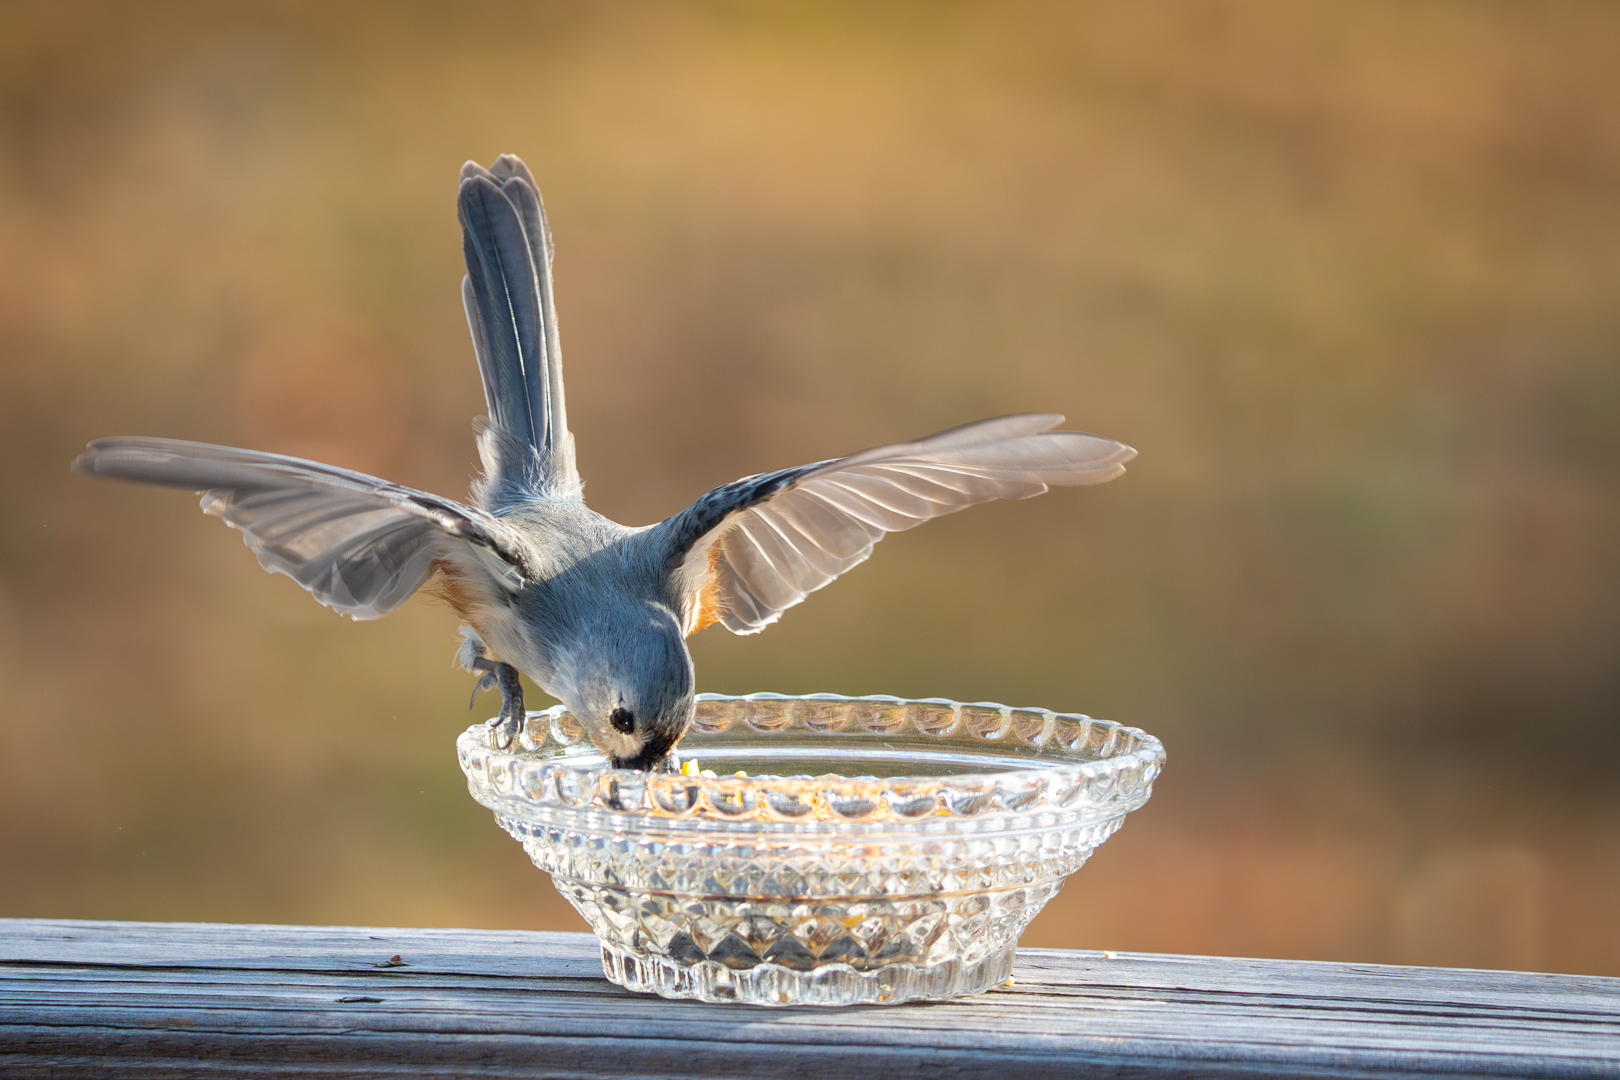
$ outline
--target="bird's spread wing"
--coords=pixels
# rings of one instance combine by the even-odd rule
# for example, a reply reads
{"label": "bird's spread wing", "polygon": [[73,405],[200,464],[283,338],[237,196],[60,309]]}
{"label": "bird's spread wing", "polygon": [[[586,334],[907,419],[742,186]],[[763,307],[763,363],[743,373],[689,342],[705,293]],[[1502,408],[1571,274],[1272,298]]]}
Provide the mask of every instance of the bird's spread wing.
{"label": "bird's spread wing", "polygon": [[402,604],[433,572],[433,563],[447,544],[462,543],[501,584],[514,589],[523,580],[524,564],[519,540],[501,520],[472,507],[341,468],[274,454],[161,438],[125,437],[96,440],[73,464],[77,472],[202,492],[201,508],[239,530],[266,570],[287,574],[324,604],[356,619],[378,618]]}
{"label": "bird's spread wing", "polygon": [[841,573],[864,560],[885,533],[909,529],[929,519],[993,499],[1027,498],[1047,491],[1050,485],[1092,485],[1118,477],[1136,451],[1099,435],[1050,430],[1063,421],[1061,415],[1014,415],[976,422],[910,442],[871,449],[843,458],[747,478],[711,491],[686,510],[663,523],[675,579],[693,600],[694,629],[715,618],[737,634],[755,633]]}

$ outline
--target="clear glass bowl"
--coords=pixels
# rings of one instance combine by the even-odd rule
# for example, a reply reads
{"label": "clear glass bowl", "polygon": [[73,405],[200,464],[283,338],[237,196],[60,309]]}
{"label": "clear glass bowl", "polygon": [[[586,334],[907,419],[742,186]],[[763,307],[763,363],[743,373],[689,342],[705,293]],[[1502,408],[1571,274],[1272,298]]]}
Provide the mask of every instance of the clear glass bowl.
{"label": "clear glass bowl", "polygon": [[946,999],[987,990],[1010,977],[1017,937],[1041,907],[1148,795],[1165,759],[1161,742],[1139,730],[1083,716],[993,704],[820,694],[798,697],[762,693],[741,697],[699,694],[693,727],[679,748],[704,769],[703,775],[612,769],[563,707],[532,713],[513,746],[498,750],[490,726],[476,724],[458,738],[458,754],[472,794],[547,872],[599,935],[607,978],[626,987],[670,997],[770,1005],[828,1005]]}

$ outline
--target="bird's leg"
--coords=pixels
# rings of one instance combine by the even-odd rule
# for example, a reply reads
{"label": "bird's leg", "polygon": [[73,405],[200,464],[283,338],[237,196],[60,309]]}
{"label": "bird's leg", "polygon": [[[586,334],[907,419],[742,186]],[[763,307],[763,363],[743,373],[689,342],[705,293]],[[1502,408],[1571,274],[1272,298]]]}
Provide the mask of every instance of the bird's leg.
{"label": "bird's leg", "polygon": [[473,669],[484,673],[475,686],[474,695],[491,685],[498,686],[503,696],[503,705],[500,714],[489,722],[495,732],[498,749],[506,749],[521,730],[526,719],[523,692],[517,669],[510,664],[491,660],[481,656],[474,659],[471,665]]}

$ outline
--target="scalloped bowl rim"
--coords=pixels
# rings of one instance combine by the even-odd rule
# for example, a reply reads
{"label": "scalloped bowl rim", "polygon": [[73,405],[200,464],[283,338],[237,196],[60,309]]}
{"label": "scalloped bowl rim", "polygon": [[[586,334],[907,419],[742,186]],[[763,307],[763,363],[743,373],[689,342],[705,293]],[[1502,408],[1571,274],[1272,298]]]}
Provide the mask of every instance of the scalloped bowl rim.
{"label": "scalloped bowl rim", "polygon": [[[987,756],[997,749],[1030,756],[1030,767],[939,775],[847,776],[841,774],[716,776],[640,771],[540,754],[543,749],[579,744],[583,732],[563,705],[528,713],[523,739],[504,750],[492,746],[493,732],[487,723],[472,724],[457,740],[458,758],[471,786],[486,788],[504,804],[599,814],[651,823],[704,823],[705,827],[876,823],[919,825],[930,817],[1001,817],[1041,810],[1069,810],[1081,794],[1103,795],[1120,816],[1145,802],[1166,758],[1162,742],[1140,729],[1075,713],[936,698],[916,699],[882,695],[849,696],[833,694],[787,695],[765,692],[743,695],[698,694],[699,713],[689,737],[722,736],[736,724],[755,737],[780,733],[784,728],[759,728],[735,717],[718,727],[704,721],[719,706],[738,703],[839,703],[851,714],[862,704],[952,709],[952,721],[939,730],[820,731],[793,727],[792,732],[818,738],[839,735],[905,737],[922,751],[933,742],[971,756],[979,746]],[[825,757],[860,756],[853,739],[826,748]],[[964,710],[980,721],[1002,720],[986,733],[973,733],[964,722]],[[1023,805],[1002,796],[1004,792],[1025,792]],[[1129,791],[1119,791],[1116,781],[1127,774]],[[925,795],[932,791],[938,806],[928,806]],[[540,741],[529,734],[542,722]],[[1053,742],[1064,735],[1077,747]],[[927,806],[914,814],[905,807]]]}

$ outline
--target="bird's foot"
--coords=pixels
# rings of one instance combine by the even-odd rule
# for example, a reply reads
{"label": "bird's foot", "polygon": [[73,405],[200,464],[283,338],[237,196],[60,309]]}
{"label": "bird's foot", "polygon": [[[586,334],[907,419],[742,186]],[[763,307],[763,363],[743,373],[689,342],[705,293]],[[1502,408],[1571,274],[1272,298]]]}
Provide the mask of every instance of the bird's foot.
{"label": "bird's foot", "polygon": [[504,699],[500,714],[489,721],[489,726],[494,730],[497,749],[507,749],[523,728],[526,718],[523,692],[517,669],[509,664],[478,657],[471,662],[474,670],[484,672],[474,687],[473,697],[483,690],[498,686]]}

